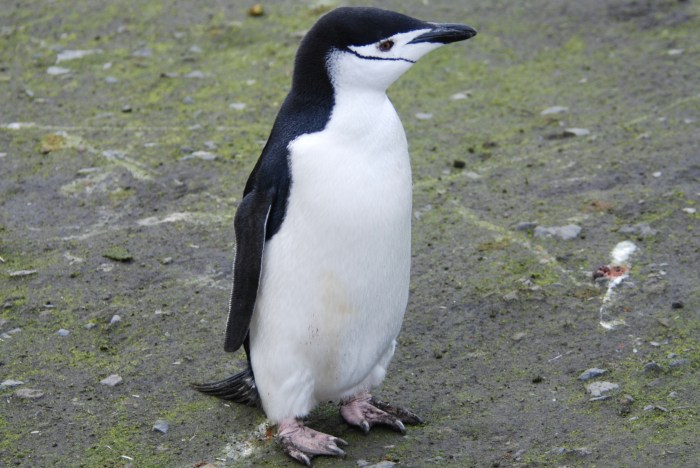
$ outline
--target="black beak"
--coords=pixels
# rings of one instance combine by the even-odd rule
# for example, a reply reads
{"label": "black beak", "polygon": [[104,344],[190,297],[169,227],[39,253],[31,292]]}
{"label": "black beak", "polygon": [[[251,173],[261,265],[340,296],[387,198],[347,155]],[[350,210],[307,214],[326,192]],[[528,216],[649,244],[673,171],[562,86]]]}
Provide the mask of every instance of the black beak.
{"label": "black beak", "polygon": [[477,34],[476,30],[469,26],[460,24],[450,24],[430,23],[433,29],[415,38],[408,43],[411,44],[422,43],[424,42],[446,44],[465,40],[469,39]]}

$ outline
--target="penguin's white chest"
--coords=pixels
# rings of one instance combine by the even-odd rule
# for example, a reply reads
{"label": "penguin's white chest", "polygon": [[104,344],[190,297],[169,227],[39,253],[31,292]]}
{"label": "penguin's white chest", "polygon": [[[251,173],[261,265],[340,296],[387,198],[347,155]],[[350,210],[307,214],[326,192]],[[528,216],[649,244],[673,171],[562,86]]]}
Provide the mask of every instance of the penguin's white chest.
{"label": "penguin's white chest", "polygon": [[290,144],[291,187],[285,218],[279,231],[265,246],[261,286],[251,327],[251,339],[253,367],[264,403],[267,386],[296,387],[302,381],[311,383],[316,398],[338,398],[362,385],[377,385],[383,378],[383,369],[393,353],[394,341],[399,332],[408,297],[410,267],[411,171],[404,131],[390,101],[385,97],[372,103],[338,103],[326,128],[320,132],[301,136]]}

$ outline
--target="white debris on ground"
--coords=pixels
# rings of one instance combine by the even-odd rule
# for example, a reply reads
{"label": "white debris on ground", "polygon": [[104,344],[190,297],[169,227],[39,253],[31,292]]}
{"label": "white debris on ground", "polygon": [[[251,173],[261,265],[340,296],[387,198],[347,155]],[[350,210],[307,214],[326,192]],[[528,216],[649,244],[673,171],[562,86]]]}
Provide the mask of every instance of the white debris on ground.
{"label": "white debris on ground", "polygon": [[602,327],[608,330],[611,330],[626,323],[622,317],[612,317],[610,311],[616,296],[614,289],[629,277],[629,259],[633,253],[637,250],[637,246],[631,241],[622,241],[615,246],[611,253],[612,265],[624,265],[627,267],[623,274],[610,279],[608,283],[608,287],[603,299],[599,312],[599,322]]}

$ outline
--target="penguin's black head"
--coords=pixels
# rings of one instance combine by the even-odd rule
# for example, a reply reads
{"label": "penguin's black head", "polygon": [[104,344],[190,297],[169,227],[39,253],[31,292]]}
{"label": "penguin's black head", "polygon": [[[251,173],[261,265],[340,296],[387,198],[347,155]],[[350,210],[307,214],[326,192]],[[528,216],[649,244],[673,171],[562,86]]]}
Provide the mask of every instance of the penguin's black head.
{"label": "penguin's black head", "polygon": [[306,35],[298,51],[295,67],[294,87],[302,88],[316,80],[314,75],[324,74],[334,87],[367,87],[384,90],[425,54],[445,44],[470,39],[477,32],[467,25],[429,23],[401,14],[376,8],[356,7],[342,7],[334,10],[322,17]]}

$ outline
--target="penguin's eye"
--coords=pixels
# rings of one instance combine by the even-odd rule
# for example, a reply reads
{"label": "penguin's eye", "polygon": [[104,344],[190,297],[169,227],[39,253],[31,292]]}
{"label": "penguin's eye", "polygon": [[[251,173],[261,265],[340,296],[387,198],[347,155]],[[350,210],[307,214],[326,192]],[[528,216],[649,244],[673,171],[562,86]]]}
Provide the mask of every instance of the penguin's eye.
{"label": "penguin's eye", "polygon": [[389,51],[394,46],[394,42],[391,40],[386,40],[381,42],[377,45],[377,46],[380,51],[385,52]]}

